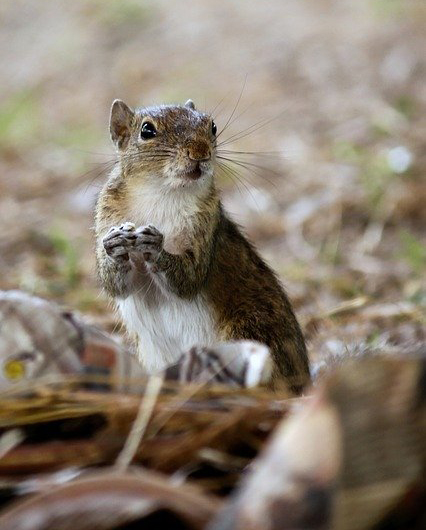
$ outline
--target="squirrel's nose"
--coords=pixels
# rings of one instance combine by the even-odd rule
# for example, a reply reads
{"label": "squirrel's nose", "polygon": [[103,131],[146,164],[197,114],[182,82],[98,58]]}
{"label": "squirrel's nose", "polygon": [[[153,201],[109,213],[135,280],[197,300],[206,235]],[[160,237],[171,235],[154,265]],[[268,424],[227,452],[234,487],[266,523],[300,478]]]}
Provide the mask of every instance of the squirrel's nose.
{"label": "squirrel's nose", "polygon": [[200,162],[209,161],[211,157],[211,153],[210,148],[206,143],[202,142],[195,142],[188,145],[187,150],[187,155],[190,160]]}

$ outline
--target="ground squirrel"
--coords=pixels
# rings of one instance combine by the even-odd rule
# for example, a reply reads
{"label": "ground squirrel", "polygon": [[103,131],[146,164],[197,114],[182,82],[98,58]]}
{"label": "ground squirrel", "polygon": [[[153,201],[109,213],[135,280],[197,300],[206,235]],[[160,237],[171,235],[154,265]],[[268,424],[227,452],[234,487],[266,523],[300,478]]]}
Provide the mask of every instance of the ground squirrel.
{"label": "ground squirrel", "polygon": [[102,285],[115,300],[127,329],[137,340],[139,358],[149,372],[159,371],[176,361],[180,353],[196,344],[207,346],[221,340],[252,339],[269,345],[273,360],[273,385],[282,380],[297,394],[310,380],[308,359],[304,339],[288,298],[276,276],[224,210],[215,186],[217,128],[210,115],[197,111],[191,99],[184,105],[164,105],[133,110],[120,100],[114,100],[111,111],[110,132],[118,154],[118,160],[99,196],[96,208],[97,265]]}

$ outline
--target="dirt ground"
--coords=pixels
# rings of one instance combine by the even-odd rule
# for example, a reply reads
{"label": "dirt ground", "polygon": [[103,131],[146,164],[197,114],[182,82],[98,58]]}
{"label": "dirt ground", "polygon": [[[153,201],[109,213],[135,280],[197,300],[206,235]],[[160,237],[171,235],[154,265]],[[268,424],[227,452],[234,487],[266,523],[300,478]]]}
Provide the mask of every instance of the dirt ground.
{"label": "dirt ground", "polygon": [[116,321],[96,281],[92,230],[94,200],[115,155],[107,133],[110,103],[116,96],[133,105],[194,100],[199,108],[212,111],[220,130],[225,124],[241,93],[241,100],[226,134],[238,140],[228,146],[235,151],[234,178],[218,175],[225,204],[283,279],[304,327],[313,357],[385,346],[408,349],[425,339],[426,199],[426,3],[422,0],[346,0],[190,1],[84,0],[44,2],[37,0],[4,0],[0,5],[0,61],[1,83],[0,116],[0,289],[21,288],[79,311],[110,330]]}

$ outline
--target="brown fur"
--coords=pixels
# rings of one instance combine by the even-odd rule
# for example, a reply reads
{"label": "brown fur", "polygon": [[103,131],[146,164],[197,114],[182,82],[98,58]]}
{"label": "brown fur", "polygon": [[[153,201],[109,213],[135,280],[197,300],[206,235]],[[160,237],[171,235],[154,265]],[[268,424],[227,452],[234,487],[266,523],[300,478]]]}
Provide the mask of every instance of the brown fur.
{"label": "brown fur", "polygon": [[206,288],[225,339],[250,339],[265,343],[270,347],[275,367],[275,378],[284,378],[298,392],[309,380],[309,364],[304,339],[288,298],[276,276],[236,226],[222,211],[220,223],[217,229],[215,251],[213,255],[211,270]]}

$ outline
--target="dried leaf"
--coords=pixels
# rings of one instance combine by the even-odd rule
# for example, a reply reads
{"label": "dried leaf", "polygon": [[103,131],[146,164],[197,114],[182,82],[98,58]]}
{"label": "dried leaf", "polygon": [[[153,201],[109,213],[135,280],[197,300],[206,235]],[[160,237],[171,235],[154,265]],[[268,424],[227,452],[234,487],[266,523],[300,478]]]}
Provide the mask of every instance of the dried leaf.
{"label": "dried leaf", "polygon": [[[220,506],[220,502],[201,494],[195,487],[175,485],[162,476],[147,471],[133,474],[93,473],[69,483],[32,496],[22,501],[17,502],[0,514],[0,529],[5,530],[14,530],[18,528],[28,530],[93,530],[111,530],[136,521],[146,528],[154,528],[154,524],[158,525],[162,517],[167,519],[168,523],[179,528],[201,530],[212,517]],[[158,515],[157,521],[153,517],[148,525],[148,517]]]}

